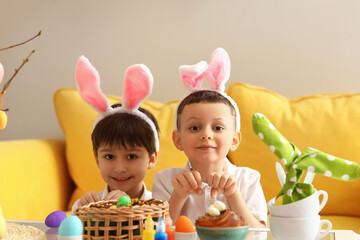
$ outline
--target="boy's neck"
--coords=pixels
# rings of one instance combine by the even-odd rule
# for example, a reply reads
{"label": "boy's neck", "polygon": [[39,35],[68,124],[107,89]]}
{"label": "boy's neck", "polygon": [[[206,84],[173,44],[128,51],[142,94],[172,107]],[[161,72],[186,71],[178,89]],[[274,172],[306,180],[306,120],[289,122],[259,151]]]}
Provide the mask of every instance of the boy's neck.
{"label": "boy's neck", "polygon": [[143,194],[145,189],[144,190],[144,185],[142,182],[141,185],[140,191],[139,191],[135,189],[134,190],[133,188],[134,192],[131,192],[127,193],[131,199],[136,198],[140,199]]}
{"label": "boy's neck", "polygon": [[191,169],[194,170],[198,171],[200,173],[202,181],[206,183],[207,183],[207,179],[210,173],[224,171],[226,171],[226,159],[225,159],[221,161],[218,161],[215,163],[208,164],[200,163],[193,161],[191,161],[189,160],[191,164]]}

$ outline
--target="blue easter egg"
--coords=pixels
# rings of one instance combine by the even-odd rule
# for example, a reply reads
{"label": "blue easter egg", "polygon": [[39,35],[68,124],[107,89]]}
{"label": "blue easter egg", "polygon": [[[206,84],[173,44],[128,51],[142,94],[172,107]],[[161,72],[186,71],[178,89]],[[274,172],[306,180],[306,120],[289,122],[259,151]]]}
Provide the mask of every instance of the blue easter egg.
{"label": "blue easter egg", "polygon": [[47,216],[45,220],[45,225],[51,228],[58,228],[60,224],[67,216],[64,212],[60,211],[54,211]]}
{"label": "blue easter egg", "polygon": [[73,215],[64,219],[61,223],[59,227],[58,234],[60,236],[81,236],[83,231],[83,226],[81,221],[77,216]]}

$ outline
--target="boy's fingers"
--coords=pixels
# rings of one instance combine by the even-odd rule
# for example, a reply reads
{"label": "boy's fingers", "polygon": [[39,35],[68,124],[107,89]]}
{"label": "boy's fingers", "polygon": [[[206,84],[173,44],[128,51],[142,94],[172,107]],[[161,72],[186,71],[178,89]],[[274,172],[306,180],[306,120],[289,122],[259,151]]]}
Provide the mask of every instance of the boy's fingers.
{"label": "boy's fingers", "polygon": [[199,172],[194,170],[193,172],[192,170],[192,173],[197,184],[196,188],[200,188],[202,185],[202,181],[201,176]]}
{"label": "boy's fingers", "polygon": [[201,188],[197,188],[195,191],[196,194],[198,195],[202,195],[203,194],[203,190]]}
{"label": "boy's fingers", "polygon": [[101,200],[98,193],[94,191],[90,192],[89,192],[84,195],[80,200],[78,205],[81,206],[86,205],[90,203],[99,201]]}
{"label": "boy's fingers", "polygon": [[231,177],[227,174],[225,174],[221,176],[218,186],[218,188],[222,189],[225,188],[225,187],[228,182],[232,182]]}
{"label": "boy's fingers", "polygon": [[209,187],[212,187],[213,186],[212,181],[213,183],[213,173],[211,173],[208,177],[208,181],[207,182]]}
{"label": "boy's fingers", "polygon": [[[112,191],[105,196],[104,200],[106,200],[115,199],[117,194],[122,193],[122,191],[118,190],[114,190],[116,191]],[[120,195],[119,197],[121,197]]]}
{"label": "boy's fingers", "polygon": [[178,183],[179,183],[179,184],[185,191],[192,192],[194,188],[192,187],[190,183],[187,175],[183,174],[179,174],[176,178]]}
{"label": "boy's fingers", "polygon": [[175,190],[179,191],[179,190],[183,192],[184,191],[186,191],[184,186],[183,186],[178,178],[179,178],[179,176],[175,176],[172,180],[172,184]]}
{"label": "boy's fingers", "polygon": [[109,200],[114,193],[113,192],[115,191],[113,191],[109,193],[104,197],[104,200]]}
{"label": "boy's fingers", "polygon": [[[184,175],[191,186],[192,189],[194,190],[198,188],[199,187],[198,180],[199,178],[201,183],[201,178],[199,173],[196,171],[187,171],[189,172],[185,172]],[[201,187],[201,184],[200,185]]]}
{"label": "boy's fingers", "polygon": [[110,196],[109,199],[116,199],[116,200],[123,196],[128,196],[125,192],[118,190],[120,191],[115,191],[115,193]]}
{"label": "boy's fingers", "polygon": [[216,199],[217,195],[217,191],[218,192],[216,188],[212,187],[211,190],[210,195],[212,199]]}
{"label": "boy's fingers", "polygon": [[201,176],[199,172],[195,171],[189,171],[184,174],[192,188],[194,190],[200,187],[201,187],[202,183],[201,180]]}
{"label": "boy's fingers", "polygon": [[94,201],[96,202],[101,200],[99,195],[98,192],[92,191],[91,194]]}
{"label": "boy's fingers", "polygon": [[217,187],[220,189],[223,189],[225,186],[227,179],[223,177],[221,177]]}
{"label": "boy's fingers", "polygon": [[172,185],[176,188],[182,191],[184,191],[188,193],[192,193],[194,192],[200,196],[203,192],[201,188],[202,182],[200,173],[197,171],[186,171],[174,176],[176,177],[172,179]]}
{"label": "boy's fingers", "polygon": [[229,187],[225,189],[224,194],[227,198],[228,197],[234,194],[238,189],[236,185],[236,182],[233,182]]}
{"label": "boy's fingers", "polygon": [[227,180],[225,186],[224,187],[225,189],[228,188],[234,184],[236,184],[236,181],[234,177],[232,176],[230,176]]}
{"label": "boy's fingers", "polygon": [[100,201],[100,198],[98,193],[94,191],[92,191],[84,195],[86,201],[89,203],[92,202]]}
{"label": "boy's fingers", "polygon": [[211,182],[211,186],[214,187],[218,188],[221,176],[221,173],[212,173],[214,174],[210,174],[212,175]]}

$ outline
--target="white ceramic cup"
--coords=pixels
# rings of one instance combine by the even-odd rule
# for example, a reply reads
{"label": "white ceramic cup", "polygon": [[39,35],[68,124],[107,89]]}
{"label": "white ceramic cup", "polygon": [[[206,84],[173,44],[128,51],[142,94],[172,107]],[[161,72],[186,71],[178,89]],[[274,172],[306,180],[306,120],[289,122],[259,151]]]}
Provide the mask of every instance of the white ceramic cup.
{"label": "white ceramic cup", "polygon": [[[319,214],[319,213],[325,205],[328,199],[328,195],[326,191],[318,190],[311,195],[305,198],[295,202],[279,206],[275,206],[275,198],[271,199],[268,203],[268,207],[270,212],[270,215],[278,217],[299,218],[306,218],[313,217]],[[323,197],[320,203],[320,196],[324,196]]]}
{"label": "white ceramic cup", "polygon": [[[317,216],[309,218],[288,218],[269,216],[270,231],[272,235],[275,240],[313,240],[320,239],[327,235],[331,229],[332,225],[330,221],[326,220],[320,220],[320,216]],[[320,230],[325,223],[327,226],[326,230]]]}

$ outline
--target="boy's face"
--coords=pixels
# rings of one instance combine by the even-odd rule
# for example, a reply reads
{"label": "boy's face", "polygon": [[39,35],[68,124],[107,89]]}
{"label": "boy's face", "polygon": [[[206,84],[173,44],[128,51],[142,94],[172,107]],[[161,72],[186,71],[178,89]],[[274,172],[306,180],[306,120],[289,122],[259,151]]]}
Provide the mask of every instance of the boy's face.
{"label": "boy's face", "polygon": [[132,198],[140,198],[142,193],[143,186],[142,184],[146,171],[154,166],[157,158],[157,151],[150,156],[145,147],[144,146],[132,148],[128,145],[126,150],[123,146],[120,149],[116,146],[111,146],[101,145],[98,150],[97,155],[95,154],[96,161],[103,179],[109,185],[110,191],[115,190],[120,190],[125,192]]}
{"label": "boy's face", "polygon": [[217,163],[220,161],[224,161],[228,152],[236,149],[240,142],[240,132],[235,132],[235,126],[234,117],[231,113],[230,107],[222,103],[194,103],[186,106],[181,114],[179,120],[181,128],[173,133],[173,140],[177,148],[185,152],[191,163]]}

